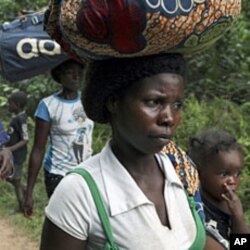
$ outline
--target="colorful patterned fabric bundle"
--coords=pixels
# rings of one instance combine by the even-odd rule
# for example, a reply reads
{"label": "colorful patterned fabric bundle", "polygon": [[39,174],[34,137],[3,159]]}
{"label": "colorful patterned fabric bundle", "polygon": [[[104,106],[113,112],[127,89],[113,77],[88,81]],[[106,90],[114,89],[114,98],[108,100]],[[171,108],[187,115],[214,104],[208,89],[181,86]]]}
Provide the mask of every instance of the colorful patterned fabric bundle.
{"label": "colorful patterned fabric bundle", "polygon": [[217,40],[230,28],[237,18],[240,12],[241,6],[241,0],[130,0],[52,0],[50,7],[47,13],[47,20],[45,26],[47,32],[69,53],[77,57],[84,58],[100,59],[108,57],[130,57],[154,54],[164,52],[171,52],[190,53],[200,51],[208,47]]}

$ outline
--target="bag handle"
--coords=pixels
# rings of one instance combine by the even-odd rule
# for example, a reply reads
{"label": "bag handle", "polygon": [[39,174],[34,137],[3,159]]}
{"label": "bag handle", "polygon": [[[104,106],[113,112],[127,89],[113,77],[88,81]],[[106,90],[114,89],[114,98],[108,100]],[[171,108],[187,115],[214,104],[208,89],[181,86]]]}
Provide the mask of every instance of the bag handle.
{"label": "bag handle", "polygon": [[186,194],[188,200],[189,206],[193,216],[195,222],[196,228],[196,236],[194,241],[189,250],[199,250],[204,248],[205,246],[206,238],[206,234],[204,226],[202,221],[196,209],[195,210],[196,203],[193,197],[188,195],[187,191]]}
{"label": "bag handle", "polygon": [[119,247],[115,244],[113,234],[110,223],[107,213],[107,211],[105,207],[101,196],[98,188],[94,180],[89,172],[82,168],[77,168],[73,170],[68,173],[76,173],[81,175],[85,180],[88,185],[95,203],[102,225],[106,236],[108,240],[106,244],[105,245],[104,250],[119,250]]}

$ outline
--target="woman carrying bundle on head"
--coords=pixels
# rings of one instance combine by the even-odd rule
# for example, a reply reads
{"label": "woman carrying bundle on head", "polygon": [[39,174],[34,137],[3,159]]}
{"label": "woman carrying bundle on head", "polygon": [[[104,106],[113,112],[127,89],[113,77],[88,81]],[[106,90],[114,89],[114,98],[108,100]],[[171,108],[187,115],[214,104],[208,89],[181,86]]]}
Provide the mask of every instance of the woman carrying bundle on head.
{"label": "woman carrying bundle on head", "polygon": [[[41,245],[42,250],[54,250],[111,249],[150,250],[154,249],[171,250],[203,249],[205,244],[205,231],[200,217],[194,209],[196,204],[193,198],[198,198],[198,172],[193,168],[185,154],[171,140],[180,121],[180,116],[183,100],[185,67],[183,57],[179,54],[160,54],[152,56],[121,59],[115,58],[89,63],[85,77],[85,87],[82,99],[84,107],[89,118],[98,123],[109,123],[112,130],[112,136],[101,152],[79,165],[78,171],[69,174],[62,180],[52,196],[46,209],[46,217],[43,230]],[[89,181],[89,174],[96,184],[107,214],[106,221],[102,222],[98,210],[99,205],[95,203],[92,185]],[[109,220],[113,235],[107,229],[107,220]]]}

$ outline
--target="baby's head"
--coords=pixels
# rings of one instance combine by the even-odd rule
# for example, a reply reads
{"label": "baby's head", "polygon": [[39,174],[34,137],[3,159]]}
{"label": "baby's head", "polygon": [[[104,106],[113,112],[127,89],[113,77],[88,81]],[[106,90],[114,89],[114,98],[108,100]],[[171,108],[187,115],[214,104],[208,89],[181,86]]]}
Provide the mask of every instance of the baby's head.
{"label": "baby's head", "polygon": [[241,146],[236,140],[233,136],[226,132],[213,129],[210,129],[205,131],[190,138],[188,147],[188,151],[189,155],[196,165],[199,173],[201,184],[201,190],[211,197],[216,200],[221,200],[221,194],[226,192],[225,189],[226,184],[231,190],[236,191],[240,184],[240,175],[243,168],[244,162],[243,151]]}

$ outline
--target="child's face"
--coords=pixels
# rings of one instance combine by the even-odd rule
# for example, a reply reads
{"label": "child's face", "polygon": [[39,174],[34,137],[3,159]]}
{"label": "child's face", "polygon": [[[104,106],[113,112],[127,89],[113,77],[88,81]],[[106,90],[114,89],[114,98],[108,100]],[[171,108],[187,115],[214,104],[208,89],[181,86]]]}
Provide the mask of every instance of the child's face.
{"label": "child's face", "polygon": [[19,111],[19,107],[16,102],[12,99],[8,99],[8,108],[9,112],[14,113],[15,113]]}
{"label": "child's face", "polygon": [[219,201],[223,200],[221,196],[224,193],[226,193],[225,184],[227,184],[230,189],[235,192],[239,186],[240,182],[240,175],[243,168],[244,161],[243,158],[243,154],[238,150],[230,150],[228,151],[221,151],[216,155],[210,159],[210,160],[204,168],[204,169],[200,170],[200,178],[202,190],[205,194],[214,200]]}

